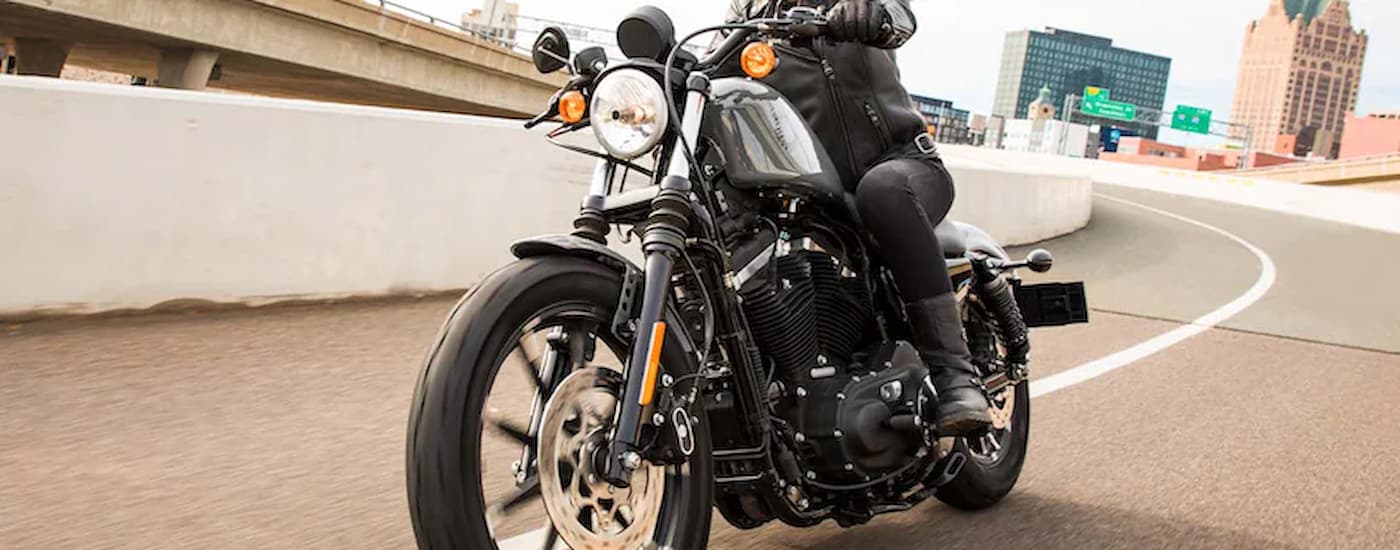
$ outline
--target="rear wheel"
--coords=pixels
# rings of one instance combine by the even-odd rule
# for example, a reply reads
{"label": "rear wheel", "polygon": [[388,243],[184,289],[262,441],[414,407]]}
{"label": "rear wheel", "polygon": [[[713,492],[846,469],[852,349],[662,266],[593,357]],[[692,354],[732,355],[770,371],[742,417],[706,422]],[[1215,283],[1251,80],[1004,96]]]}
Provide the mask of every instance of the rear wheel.
{"label": "rear wheel", "polygon": [[[495,273],[465,297],[452,312],[426,362],[410,415],[407,466],[410,511],[420,549],[552,548],[565,542],[577,549],[632,549],[640,547],[703,548],[708,536],[711,488],[707,423],[696,424],[693,460],[683,466],[643,466],[633,475],[631,490],[613,489],[593,476],[584,451],[606,443],[621,382],[620,365],[624,363],[631,343],[615,337],[609,329],[622,284],[617,271],[577,258],[550,257],[518,261]],[[673,334],[667,336],[661,367],[679,375],[692,369],[693,361]]]}
{"label": "rear wheel", "polygon": [[[1026,460],[1030,422],[1029,382],[1023,382],[1004,389],[990,398],[993,426],[983,436],[952,439],[952,451],[962,453],[967,459],[959,473],[948,483],[938,489],[936,496],[945,503],[964,510],[980,510],[996,504],[1014,488]],[[984,376],[1005,368],[1003,350],[998,340],[995,322],[976,302],[969,304],[966,329],[974,363]]]}

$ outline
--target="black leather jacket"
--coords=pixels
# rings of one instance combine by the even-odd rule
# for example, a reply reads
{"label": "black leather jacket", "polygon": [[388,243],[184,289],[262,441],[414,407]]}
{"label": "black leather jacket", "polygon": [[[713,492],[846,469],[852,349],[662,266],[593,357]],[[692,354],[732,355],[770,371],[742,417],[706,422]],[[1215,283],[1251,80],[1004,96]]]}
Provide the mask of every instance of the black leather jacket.
{"label": "black leather jacket", "polygon": [[[763,81],[785,95],[803,115],[833,159],[847,187],[853,190],[862,175],[880,161],[913,151],[914,138],[928,130],[925,121],[915,109],[901,81],[894,50],[904,44],[916,31],[916,21],[907,0],[875,0],[885,10],[889,31],[871,44],[837,43],[825,38],[799,43],[775,45],[779,55],[778,68]],[[728,20],[741,21],[798,5],[828,8],[837,0],[780,0],[774,5],[765,0],[733,0]]]}

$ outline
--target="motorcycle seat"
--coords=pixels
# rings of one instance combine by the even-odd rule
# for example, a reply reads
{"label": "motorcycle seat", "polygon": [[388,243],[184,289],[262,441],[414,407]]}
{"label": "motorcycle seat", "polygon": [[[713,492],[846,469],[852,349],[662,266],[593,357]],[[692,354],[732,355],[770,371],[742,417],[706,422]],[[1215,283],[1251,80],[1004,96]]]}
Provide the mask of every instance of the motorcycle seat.
{"label": "motorcycle seat", "polygon": [[966,255],[967,249],[967,239],[962,227],[950,220],[944,219],[935,229],[935,234],[944,253],[945,258],[960,258]]}

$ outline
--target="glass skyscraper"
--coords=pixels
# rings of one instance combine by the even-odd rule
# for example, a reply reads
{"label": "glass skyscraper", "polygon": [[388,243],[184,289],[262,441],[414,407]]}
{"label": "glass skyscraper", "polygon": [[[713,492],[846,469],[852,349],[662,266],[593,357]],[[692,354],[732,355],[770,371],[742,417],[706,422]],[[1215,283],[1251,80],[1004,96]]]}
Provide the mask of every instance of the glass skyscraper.
{"label": "glass skyscraper", "polygon": [[[1171,64],[1171,58],[1115,47],[1112,39],[1051,28],[1044,31],[1025,30],[1008,33],[1004,47],[993,114],[1010,119],[1027,118],[1027,108],[1038,96],[1042,87],[1049,87],[1057,109],[1062,109],[1066,95],[1081,96],[1086,85],[1110,89],[1110,100],[1131,103],[1141,108],[1163,110]],[[1158,127],[1148,124],[1132,124],[1101,120],[1082,119],[1082,115],[1076,115],[1075,122],[1095,123],[1122,128],[1155,139]]]}

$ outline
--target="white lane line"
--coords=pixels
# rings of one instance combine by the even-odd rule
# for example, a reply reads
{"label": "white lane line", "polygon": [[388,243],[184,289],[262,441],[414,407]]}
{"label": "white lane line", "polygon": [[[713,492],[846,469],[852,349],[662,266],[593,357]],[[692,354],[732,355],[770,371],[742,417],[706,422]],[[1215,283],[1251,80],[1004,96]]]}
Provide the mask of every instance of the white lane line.
{"label": "white lane line", "polygon": [[[1030,391],[1032,398],[1049,394],[1090,380],[1126,366],[1173,346],[1210,329],[1240,313],[1263,297],[1276,281],[1276,267],[1269,255],[1256,246],[1229,232],[1209,224],[1149,206],[1130,201],[1096,193],[1096,197],[1137,208],[1199,227],[1223,236],[1235,242],[1255,255],[1261,265],[1261,273],[1251,288],[1232,301],[1183,326],[1123,350],[1042,379],[1032,380]],[[547,531],[540,529],[499,543],[499,550],[538,550],[544,543]],[[562,543],[555,548],[564,548]]]}
{"label": "white lane line", "polygon": [[1029,391],[1032,398],[1049,394],[1084,382],[1129,365],[1182,342],[1206,331],[1235,316],[1258,301],[1266,294],[1276,281],[1276,267],[1269,255],[1256,246],[1227,231],[1203,222],[1149,206],[1130,201],[1096,193],[1096,197],[1137,208],[1199,227],[1221,235],[1235,242],[1255,255],[1261,266],[1260,275],[1252,287],[1232,301],[1187,324],[1126,349],[1042,379],[1033,380]]}

